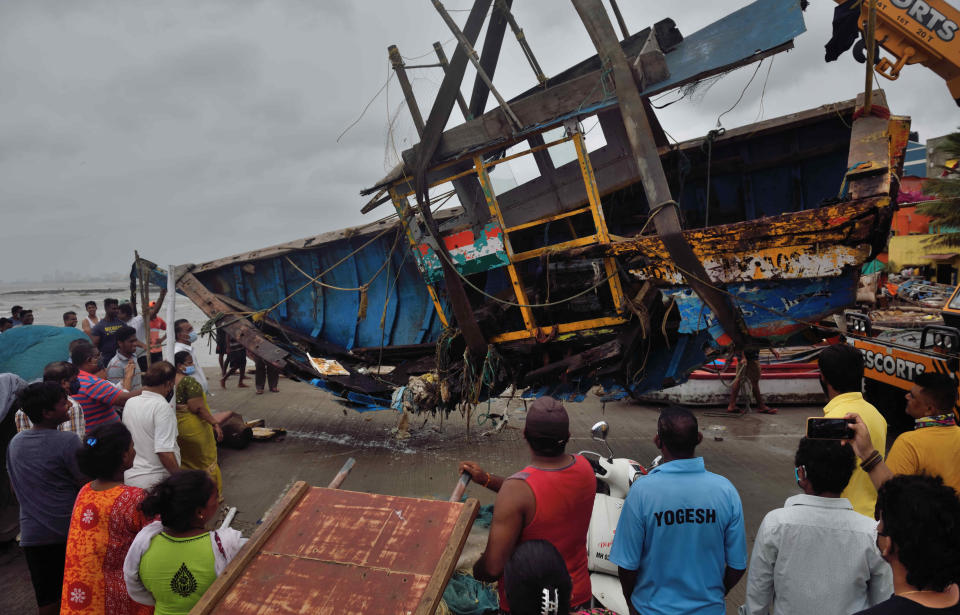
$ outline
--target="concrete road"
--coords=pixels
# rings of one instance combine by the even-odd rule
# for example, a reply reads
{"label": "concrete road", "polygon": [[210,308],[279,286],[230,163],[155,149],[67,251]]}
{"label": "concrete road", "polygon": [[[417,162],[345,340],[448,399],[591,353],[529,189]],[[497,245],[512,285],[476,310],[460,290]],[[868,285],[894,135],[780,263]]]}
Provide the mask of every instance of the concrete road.
{"label": "concrete road", "polygon": [[[288,434],[278,441],[254,442],[245,451],[221,450],[220,463],[223,474],[226,505],[239,508],[232,526],[249,535],[270,505],[295,481],[302,480],[317,486],[326,486],[347,458],[354,457],[358,462],[344,484],[344,489],[424,498],[447,499],[455,484],[457,461],[471,458],[497,474],[510,474],[525,465],[529,455],[521,435],[524,414],[521,400],[494,402],[489,411],[500,414],[506,410],[510,417],[505,429],[492,433],[490,422],[482,423],[488,405],[482,404],[471,418],[468,434],[466,418],[456,412],[445,418],[425,416],[411,422],[409,439],[399,440],[393,432],[398,416],[392,412],[357,413],[339,405],[331,396],[310,386],[281,379],[280,392],[255,395],[250,378],[250,388],[237,389],[235,376],[226,390],[214,389],[210,402],[213,409],[240,411],[246,419],[264,418],[268,427],[283,427]],[[699,449],[709,470],[728,477],[739,490],[744,506],[749,548],[764,514],[798,491],[793,476],[793,455],[807,416],[819,414],[820,408],[793,407],[775,416],[752,414],[740,417],[727,415],[721,409],[695,410],[705,439]],[[604,419],[611,425],[609,441],[616,455],[630,457],[647,466],[658,453],[652,443],[659,407],[628,402],[602,404],[591,400],[569,405],[572,439],[567,450],[598,449],[590,438],[590,425]],[[0,554],[0,613],[14,614],[36,612],[27,568],[18,550]],[[728,613],[734,613],[743,600],[745,579],[728,595]],[[494,494],[472,483],[466,493],[484,504],[493,503]],[[467,545],[474,553],[483,546],[483,531],[478,531]],[[208,369],[210,384],[218,386],[212,370]]]}

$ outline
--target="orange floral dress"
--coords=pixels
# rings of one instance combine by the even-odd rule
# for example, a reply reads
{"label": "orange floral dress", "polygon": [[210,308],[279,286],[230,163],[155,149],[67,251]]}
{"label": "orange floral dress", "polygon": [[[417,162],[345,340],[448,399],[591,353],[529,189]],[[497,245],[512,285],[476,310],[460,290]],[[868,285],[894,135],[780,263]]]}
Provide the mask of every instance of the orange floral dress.
{"label": "orange floral dress", "polygon": [[147,492],[137,487],[120,485],[104,491],[94,491],[88,482],[79,492],[72,513],[67,544],[61,607],[61,614],[150,615],[155,608],[137,603],[128,596],[123,575],[123,564],[130,545],[141,528],[151,521],[138,509]]}

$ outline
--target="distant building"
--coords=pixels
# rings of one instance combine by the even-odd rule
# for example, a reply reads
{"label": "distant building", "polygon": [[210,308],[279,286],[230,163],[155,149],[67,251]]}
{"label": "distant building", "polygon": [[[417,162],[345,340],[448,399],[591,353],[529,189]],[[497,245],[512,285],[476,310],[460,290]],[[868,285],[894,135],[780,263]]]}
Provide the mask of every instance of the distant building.
{"label": "distant building", "polygon": [[934,246],[931,241],[938,233],[955,230],[931,225],[931,219],[916,212],[916,206],[904,205],[933,199],[922,192],[924,180],[929,177],[939,177],[943,166],[948,163],[946,156],[935,151],[945,136],[927,140],[925,144],[912,140],[908,143],[901,182],[899,202],[902,207],[895,213],[891,228],[891,235],[888,245],[888,261],[892,266],[892,273],[898,272],[904,268],[913,267],[922,269],[925,276],[939,283],[956,285],[960,266],[960,251]]}

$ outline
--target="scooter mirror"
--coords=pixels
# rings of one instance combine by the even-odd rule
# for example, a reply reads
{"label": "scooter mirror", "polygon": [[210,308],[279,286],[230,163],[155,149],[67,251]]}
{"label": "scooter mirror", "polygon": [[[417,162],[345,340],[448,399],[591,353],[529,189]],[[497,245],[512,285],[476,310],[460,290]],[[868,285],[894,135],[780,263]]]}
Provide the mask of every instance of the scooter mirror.
{"label": "scooter mirror", "polygon": [[592,426],[591,430],[591,434],[593,439],[599,441],[605,441],[607,437],[609,428],[608,424],[604,421],[600,421]]}

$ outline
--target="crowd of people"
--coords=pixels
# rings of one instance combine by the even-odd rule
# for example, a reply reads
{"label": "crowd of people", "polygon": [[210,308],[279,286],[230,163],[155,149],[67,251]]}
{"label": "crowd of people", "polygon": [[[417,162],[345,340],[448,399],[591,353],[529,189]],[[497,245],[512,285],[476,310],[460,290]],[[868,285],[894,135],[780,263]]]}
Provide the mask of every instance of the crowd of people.
{"label": "crowd of people", "polygon": [[[740,494],[728,479],[706,470],[704,459],[695,453],[702,438],[695,415],[680,406],[661,410],[653,443],[661,451],[662,463],[632,484],[614,533],[609,559],[617,566],[623,594],[632,615],[725,614],[725,595],[746,575],[746,599],[738,611],[743,615],[816,615],[960,614],[960,427],[956,426],[957,383],[942,373],[920,373],[907,397],[907,411],[917,428],[898,437],[885,457],[886,421],[860,393],[864,364],[860,351],[844,344],[826,347],[819,357],[820,381],[828,400],[823,416],[848,420],[853,436],[843,440],[801,439],[794,455],[793,476],[801,492],[764,516],[749,556]],[[596,486],[594,472],[585,458],[564,451],[570,436],[568,415],[560,402],[545,397],[530,405],[523,434],[531,453],[530,465],[509,477],[496,476],[471,460],[458,466],[477,483],[497,493],[488,543],[472,572],[477,579],[499,582],[501,605],[515,615],[562,615],[606,612],[590,608],[591,592],[586,545]]]}
{"label": "crowd of people", "polygon": [[[207,531],[223,498],[217,444],[224,436],[221,425],[232,418],[233,412],[213,412],[207,403],[208,383],[196,364],[194,327],[184,319],[174,322],[175,355],[165,362],[162,351],[167,327],[158,314],[164,299],[163,293],[142,317],[129,305],[110,298],[104,301],[105,314],[99,319],[96,302],[90,301],[81,325],[86,337],[71,341],[62,360],[48,363],[39,382],[28,383],[14,374],[0,374],[0,438],[3,468],[0,478],[0,549],[12,547],[18,532],[40,613],[177,613],[189,611],[244,542],[240,533],[230,528]],[[16,305],[3,328],[33,325],[31,312]],[[64,326],[77,327],[76,313],[64,313]]]}
{"label": "crowd of people", "polygon": [[[624,503],[609,552],[631,614],[724,614],[726,594],[746,576],[745,602],[739,608],[744,615],[937,613],[960,615],[960,427],[956,425],[957,383],[941,373],[920,373],[907,397],[906,412],[915,420],[915,429],[898,437],[886,455],[886,420],[862,396],[863,357],[853,346],[826,347],[819,357],[820,381],[827,398],[823,416],[848,420],[852,436],[843,440],[801,439],[793,457],[793,477],[801,492],[764,516],[749,554],[741,495],[729,479],[709,471],[697,450],[703,438],[695,414],[674,405],[661,411],[653,441],[663,457],[659,465],[633,483]],[[160,353],[166,324],[156,323],[162,295],[144,318],[108,299],[106,316],[98,320],[94,303],[82,324],[89,337],[71,342],[68,357],[47,364],[41,381],[28,384],[12,374],[0,374],[0,440],[7,449],[2,459],[12,492],[0,492],[0,542],[12,540],[5,523],[11,504],[18,507],[19,542],[28,566],[40,613],[188,613],[245,542],[239,531],[209,528],[223,493],[217,454],[225,414],[210,410],[209,387],[192,348],[197,336],[187,320],[175,321],[176,353],[167,362]],[[586,544],[597,485],[593,467],[583,456],[567,453],[569,418],[561,402],[543,397],[530,406],[523,431],[531,463],[511,476],[494,475],[472,460],[460,462],[460,469],[497,495],[487,546],[472,570],[477,580],[498,583],[501,612],[517,615],[562,615],[606,612],[593,608]],[[244,387],[246,353],[226,334],[218,339],[222,387],[233,374]],[[276,390],[276,373],[258,369],[256,388]],[[31,313],[20,309],[17,327],[30,325]],[[143,369],[140,358],[157,350]]]}

